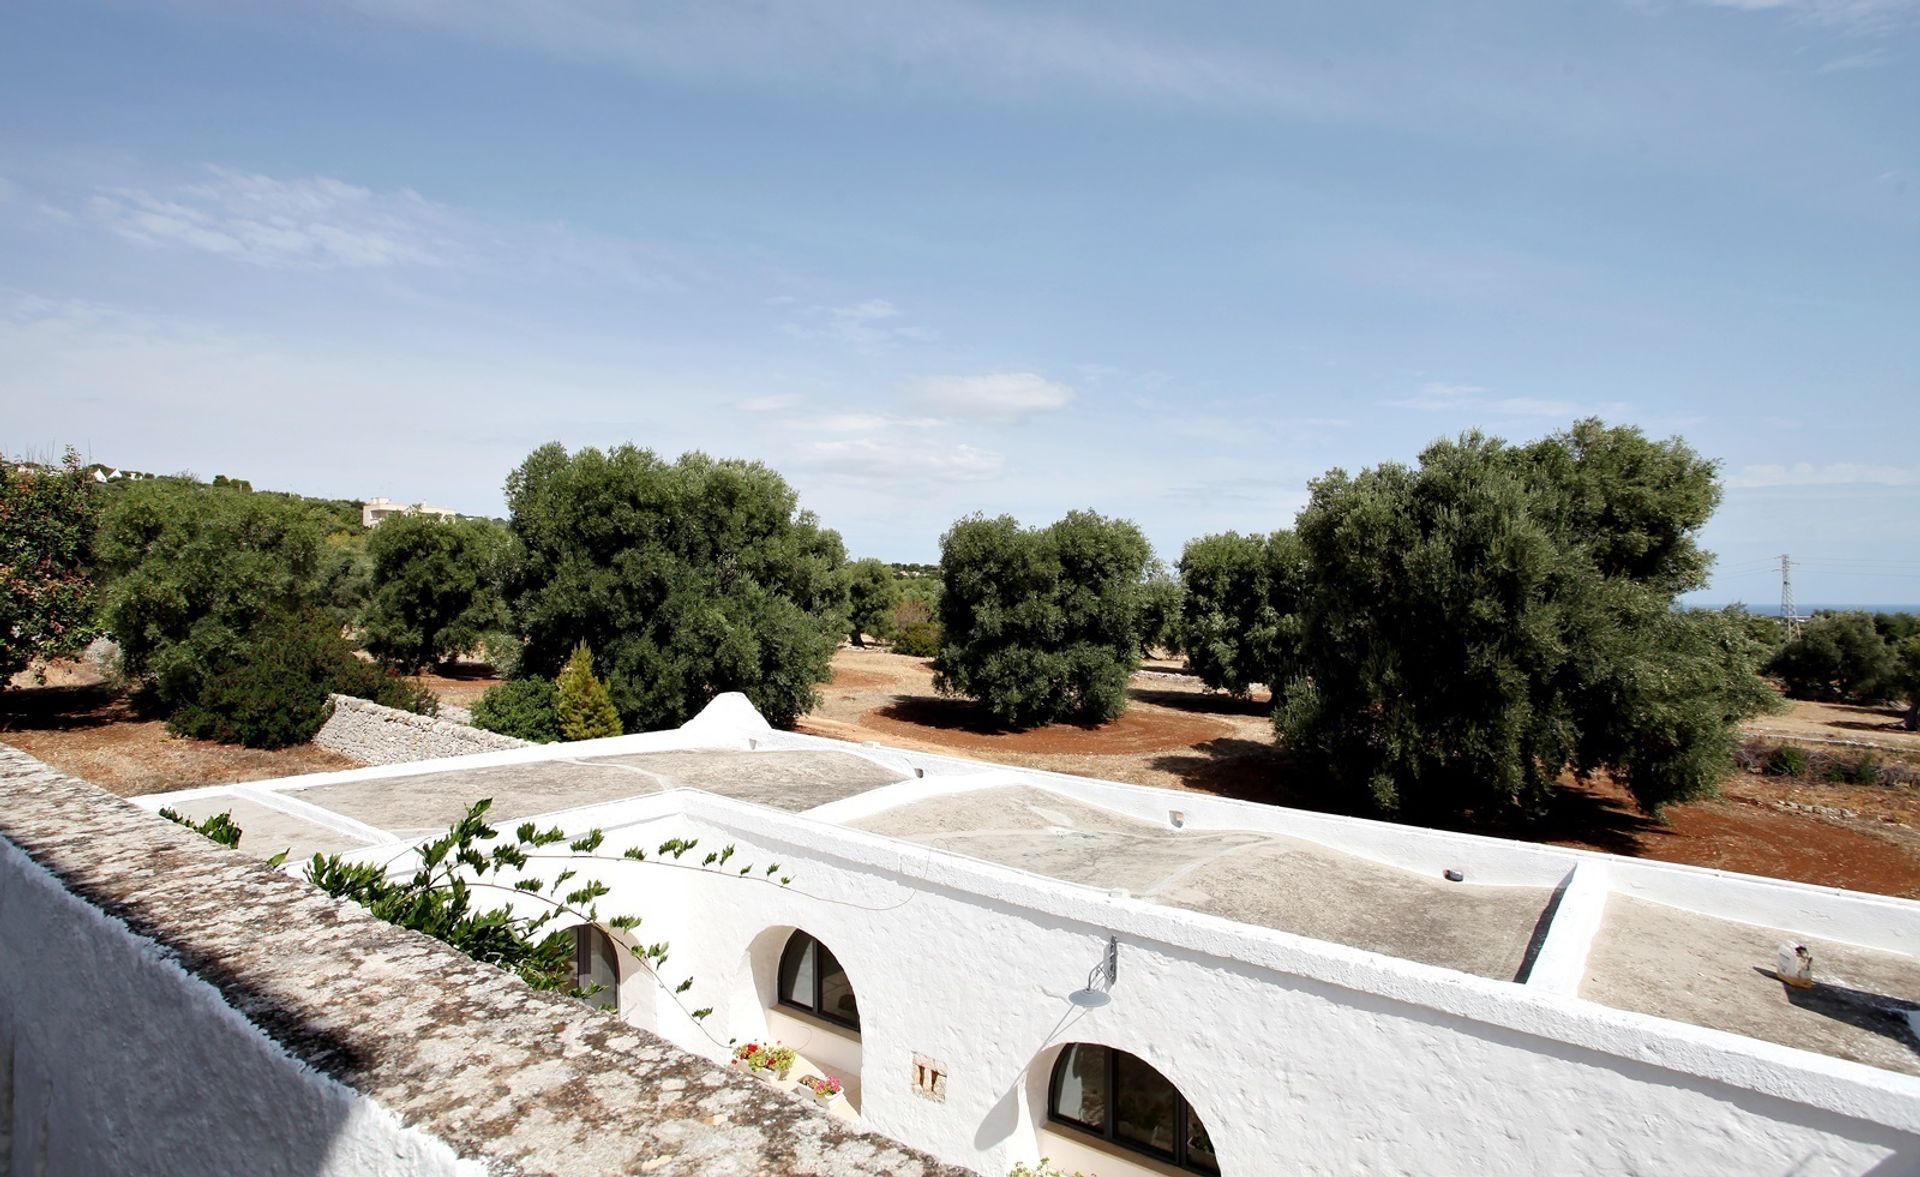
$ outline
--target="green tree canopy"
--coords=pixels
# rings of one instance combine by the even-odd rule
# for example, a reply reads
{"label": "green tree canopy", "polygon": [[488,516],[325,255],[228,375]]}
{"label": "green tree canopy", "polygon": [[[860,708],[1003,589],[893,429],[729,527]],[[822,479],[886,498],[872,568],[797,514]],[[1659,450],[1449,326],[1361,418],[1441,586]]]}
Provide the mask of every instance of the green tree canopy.
{"label": "green tree canopy", "polygon": [[1898,690],[1898,661],[1894,647],[1869,615],[1862,612],[1820,613],[1802,625],[1799,633],[1775,654],[1766,671],[1780,679],[1788,694],[1793,698],[1874,703],[1892,697]]}
{"label": "green tree canopy", "polygon": [[884,640],[890,638],[894,631],[894,608],[900,597],[897,574],[886,563],[874,558],[855,561],[847,567],[849,598],[849,636],[855,646],[865,646],[863,634]]}
{"label": "green tree canopy", "polygon": [[374,589],[361,621],[366,649],[379,659],[406,671],[443,662],[478,647],[483,635],[506,628],[509,620],[497,585],[509,540],[505,529],[484,519],[452,522],[428,515],[397,515],[374,527],[366,540]]}
{"label": "green tree canopy", "polygon": [[1268,683],[1277,695],[1293,674],[1292,658],[1299,639],[1297,630],[1305,575],[1304,555],[1297,536],[1282,530],[1266,536],[1231,533],[1202,537],[1187,544],[1178,567],[1184,592],[1180,624],[1188,666],[1209,686],[1244,698],[1253,684]]}
{"label": "green tree canopy", "polygon": [[1149,562],[1145,577],[1140,585],[1139,624],[1142,656],[1150,656],[1156,651],[1178,652],[1183,648],[1182,609],[1184,595],[1181,581],[1158,558]]}
{"label": "green tree canopy", "polygon": [[112,495],[101,520],[98,555],[107,579],[101,616],[121,649],[125,672],[148,688],[168,713],[197,697],[216,664],[234,658],[265,617],[290,614],[311,603],[323,536],[314,514],[297,501],[227,488],[210,488],[171,478],[128,482]]}
{"label": "green tree canopy", "polygon": [[1135,524],[1077,510],[1047,528],[1024,529],[1010,516],[959,520],[942,538],[941,648],[934,664],[939,690],[976,699],[1001,723],[1022,727],[1062,720],[1097,722],[1115,717],[1125,708],[1127,680],[1140,663],[1139,590],[1152,551]]}
{"label": "green tree canopy", "polygon": [[60,469],[45,469],[0,459],[0,689],[32,662],[74,652],[92,639],[95,588],[91,570],[99,504],[96,489],[75,451],[68,449]]}
{"label": "green tree canopy", "polygon": [[822,528],[781,478],[763,465],[688,454],[671,463],[633,446],[570,453],[556,443],[537,449],[507,480],[512,540],[505,597],[526,640],[521,672],[552,677],[581,642],[595,650],[609,694],[627,730],[674,726],[690,718],[721,691],[742,691],[773,724],[789,726],[816,701],[815,685],[829,678],[831,656],[846,628],[845,553],[838,533]]}
{"label": "green tree canopy", "polygon": [[432,696],[358,658],[341,634],[341,619],[323,605],[319,578],[325,517],[302,499],[156,478],[118,486],[103,514],[99,536],[100,563],[107,576],[101,613],[106,627],[121,645],[123,668],[179,734],[271,748],[308,739],[326,718],[329,693],[349,694],[408,710],[431,711],[437,706]]}
{"label": "green tree canopy", "polygon": [[1585,420],[1563,434],[1520,448],[1474,434],[1429,446],[1414,469],[1389,464],[1351,476],[1337,470],[1317,482],[1296,527],[1307,570],[1293,657],[1297,668],[1276,721],[1288,746],[1331,785],[1388,813],[1417,816],[1493,808],[1541,809],[1561,771],[1611,770],[1647,809],[1708,794],[1731,767],[1736,721],[1770,706],[1770,691],[1754,672],[1762,651],[1736,616],[1675,611],[1676,595],[1702,585],[1710,559],[1694,538],[1719,499],[1713,466],[1678,441],[1652,442],[1637,431]]}

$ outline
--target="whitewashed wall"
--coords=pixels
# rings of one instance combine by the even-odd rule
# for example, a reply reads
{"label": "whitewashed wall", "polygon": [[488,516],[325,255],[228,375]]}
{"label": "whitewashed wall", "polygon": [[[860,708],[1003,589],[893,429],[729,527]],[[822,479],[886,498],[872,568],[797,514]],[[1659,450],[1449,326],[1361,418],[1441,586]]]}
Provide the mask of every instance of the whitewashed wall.
{"label": "whitewashed wall", "polygon": [[374,1102],[297,1062],[156,946],[76,897],[11,843],[0,838],[0,1019],[0,1173],[34,1177],[50,1174],[385,1174],[479,1174],[483,1167],[460,1161],[442,1141],[407,1128]]}
{"label": "whitewashed wall", "polygon": [[[637,941],[671,940],[666,986],[691,975],[696,987],[679,999],[636,968],[623,983],[623,1008],[681,1045],[723,1059],[729,1042],[774,1034],[831,1069],[855,1063],[864,1125],[990,1175],[1050,1152],[1058,1163],[1076,1154],[1044,1126],[1047,1072],[1059,1047],[1074,1040],[1115,1046],[1148,1060],[1179,1087],[1208,1125],[1225,1173],[1531,1173],[1862,1174],[1920,1170],[1920,1080],[1617,1010],[1127,899],[681,790],[582,812],[568,827],[607,829],[606,855],[676,835],[700,836],[703,850],[734,842],[743,861],[780,862],[790,888],[711,872],[613,862],[587,868],[615,889],[601,910],[644,915]],[[808,930],[837,954],[858,993],[863,1025],[856,1055],[824,1030],[771,1008],[778,953],[790,928]],[[1100,958],[1110,932],[1120,937],[1119,976],[1110,1006],[1082,1011],[1066,1001]],[[916,1056],[949,1066],[945,1102],[931,1102],[911,1089]],[[1105,1177],[1136,1171],[1111,1154],[1078,1154]],[[715,1006],[703,1027],[679,1007]]]}

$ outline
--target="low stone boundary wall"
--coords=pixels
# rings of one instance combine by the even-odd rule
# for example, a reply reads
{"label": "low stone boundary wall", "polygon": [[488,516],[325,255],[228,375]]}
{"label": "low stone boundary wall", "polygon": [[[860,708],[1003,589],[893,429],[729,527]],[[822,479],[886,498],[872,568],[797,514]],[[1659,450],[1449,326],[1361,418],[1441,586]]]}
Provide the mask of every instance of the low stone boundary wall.
{"label": "low stone boundary wall", "polygon": [[312,740],[313,744],[369,764],[393,764],[529,746],[527,741],[479,729],[446,717],[425,716],[380,705],[367,700],[337,694],[332,696],[333,713]]}
{"label": "low stone boundary wall", "polygon": [[845,1123],[746,1075],[717,1066],[570,998],[532,991],[515,976],[384,921],[0,744],[0,1173],[285,1174],[662,1174],[962,1177],[965,1172]]}

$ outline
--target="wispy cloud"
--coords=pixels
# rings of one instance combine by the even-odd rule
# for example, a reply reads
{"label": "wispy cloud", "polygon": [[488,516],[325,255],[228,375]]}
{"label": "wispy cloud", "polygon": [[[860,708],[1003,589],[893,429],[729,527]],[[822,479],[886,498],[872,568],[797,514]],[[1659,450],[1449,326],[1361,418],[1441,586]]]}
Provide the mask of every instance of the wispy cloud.
{"label": "wispy cloud", "polygon": [[1535,417],[1576,418],[1595,416],[1614,418],[1625,416],[1630,409],[1623,401],[1587,404],[1568,400],[1519,396],[1499,396],[1482,386],[1441,382],[1426,382],[1413,395],[1384,402],[1390,407],[1437,413],[1471,414],[1478,418]]}
{"label": "wispy cloud", "polygon": [[537,222],[490,217],[435,201],[410,188],[380,191],[330,176],[279,177],[208,164],[202,181],[190,183],[131,182],[78,190],[37,189],[39,215],[67,224],[88,222],[124,241],[158,252],[210,255],[262,270],[479,273],[510,278],[519,287],[534,279],[571,285],[593,282],[652,289],[680,289],[705,280],[705,267],[683,253],[583,230],[562,221]]}
{"label": "wispy cloud", "polygon": [[937,338],[935,332],[916,324],[902,322],[907,313],[890,300],[876,298],[846,305],[807,308],[782,328],[795,338],[835,340],[863,352],[878,352],[900,342],[929,342]]}
{"label": "wispy cloud", "polygon": [[1920,0],[1692,0],[1696,5],[1753,12],[1774,12],[1818,23],[1869,31],[1891,28],[1920,13]]}
{"label": "wispy cloud", "polygon": [[595,0],[464,0],[356,0],[362,13],[573,60],[609,64],[649,75],[750,77],[757,83],[826,80],[849,88],[916,78],[992,94],[1058,87],[1214,105],[1278,107],[1318,113],[1344,104],[1323,84],[1324,70],[1242,59],[1228,49],[1171,43],[1166,38],[1123,29],[1117,21],[1087,19],[1026,6],[1002,7],[960,0],[925,0],[907,7],[882,1],[813,0],[766,6],[710,0],[669,0],[641,5]]}
{"label": "wispy cloud", "polygon": [[984,481],[999,477],[1006,469],[1005,455],[964,443],[944,444],[933,443],[903,444],[894,439],[869,437],[824,440],[803,444],[797,452],[798,465],[838,478],[882,482],[894,486],[941,481]]}
{"label": "wispy cloud", "polygon": [[799,408],[804,402],[804,398],[796,394],[773,394],[749,398],[736,403],[735,408],[743,412],[760,414],[787,411]]}
{"label": "wispy cloud", "polygon": [[1729,488],[1752,489],[1756,488],[1861,485],[1900,487],[1920,485],[1920,466],[1879,465],[1845,462],[1818,464],[1801,462],[1790,464],[1771,464],[1749,465],[1724,480]]}
{"label": "wispy cloud", "polygon": [[1031,372],[1008,372],[979,375],[927,377],[914,383],[909,390],[909,400],[927,410],[946,417],[992,424],[1013,424],[1039,413],[1062,409],[1075,398],[1074,388]]}
{"label": "wispy cloud", "polygon": [[142,188],[117,188],[101,191],[86,202],[86,212],[113,232],[144,247],[193,249],[260,266],[298,268],[382,268],[400,265],[440,265],[461,252],[448,230],[449,212],[408,189],[382,194],[326,176],[287,180],[215,167],[209,181],[158,192]]}

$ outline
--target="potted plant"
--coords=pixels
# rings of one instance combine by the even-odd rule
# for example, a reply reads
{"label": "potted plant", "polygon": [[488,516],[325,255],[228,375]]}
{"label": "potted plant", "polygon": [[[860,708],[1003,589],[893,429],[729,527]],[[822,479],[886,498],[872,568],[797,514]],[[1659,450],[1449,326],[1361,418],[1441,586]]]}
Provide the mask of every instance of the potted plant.
{"label": "potted plant", "polygon": [[842,1083],[836,1078],[829,1076],[809,1076],[801,1077],[799,1084],[811,1092],[817,1102],[823,1106],[828,1106],[841,1096],[843,1088]]}
{"label": "potted plant", "polygon": [[791,1046],[771,1046],[750,1041],[736,1048],[733,1055],[733,1062],[736,1066],[744,1063],[754,1074],[762,1076],[770,1074],[781,1080],[786,1079],[797,1059],[797,1053]]}

